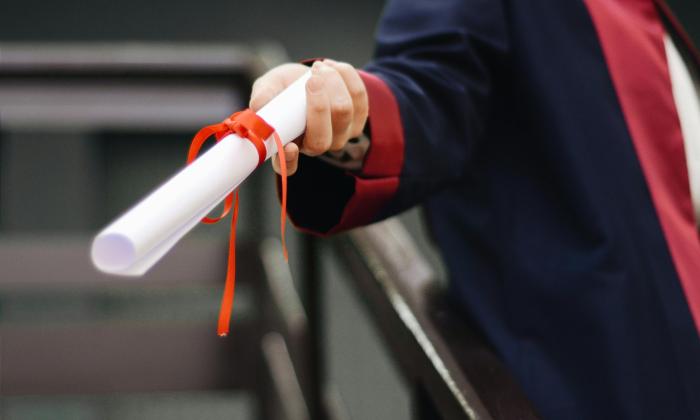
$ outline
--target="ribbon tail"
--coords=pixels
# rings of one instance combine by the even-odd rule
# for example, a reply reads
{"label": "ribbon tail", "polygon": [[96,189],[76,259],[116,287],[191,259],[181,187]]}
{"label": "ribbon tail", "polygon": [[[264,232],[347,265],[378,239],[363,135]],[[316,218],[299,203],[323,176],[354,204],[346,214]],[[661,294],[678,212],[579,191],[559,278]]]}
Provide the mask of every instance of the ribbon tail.
{"label": "ribbon tail", "polygon": [[236,201],[237,199],[237,192],[232,192],[231,194],[227,195],[224,202],[224,206],[221,214],[217,217],[205,217],[200,221],[205,224],[214,224],[218,222],[222,219],[229,213],[232,208],[233,203],[234,199],[234,195],[236,195]]}
{"label": "ribbon tail", "polygon": [[[280,159],[282,183],[282,197],[280,221],[281,236],[284,258],[288,261],[285,233],[286,224],[287,186],[287,168],[282,141],[273,128],[251,110],[247,110],[233,114],[222,123],[207,126],[201,129],[194,137],[189,148],[187,160],[188,165],[195,160],[201,148],[210,136],[215,136],[218,142],[228,133],[234,133],[243,138],[247,138],[257,148],[260,165],[264,162],[267,152],[263,139],[268,138],[272,133]],[[236,270],[235,245],[236,237],[236,227],[239,211],[239,194],[237,189],[226,197],[222,214],[217,218],[205,217],[201,221],[208,224],[216,223],[233,210],[229,242],[229,247],[226,278],[219,315],[217,330],[219,336],[224,337],[228,335],[229,331],[234,299]]]}
{"label": "ribbon tail", "polygon": [[235,253],[236,227],[239,210],[239,195],[237,189],[233,194],[233,212],[231,222],[231,227],[229,241],[229,247],[227,271],[225,285],[220,308],[217,333],[221,337],[226,337],[229,332],[229,328],[234,299],[235,289],[236,263]]}
{"label": "ribbon tail", "polygon": [[288,250],[287,250],[285,234],[286,230],[286,221],[287,213],[286,215],[287,197],[287,180],[288,174],[283,144],[277,132],[273,132],[273,137],[276,144],[279,159],[281,176],[281,201],[280,224],[280,230],[282,247],[284,258],[288,263]]}

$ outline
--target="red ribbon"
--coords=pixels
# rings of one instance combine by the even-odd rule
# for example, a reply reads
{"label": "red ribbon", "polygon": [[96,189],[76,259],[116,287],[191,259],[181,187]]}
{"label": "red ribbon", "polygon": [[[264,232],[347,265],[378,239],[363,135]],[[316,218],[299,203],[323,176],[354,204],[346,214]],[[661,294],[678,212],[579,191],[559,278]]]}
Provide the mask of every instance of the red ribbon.
{"label": "red ribbon", "polygon": [[[288,260],[285,236],[287,192],[287,169],[281,140],[277,132],[250,108],[233,114],[222,122],[204,127],[194,136],[190,146],[187,158],[187,164],[191,163],[197,156],[202,146],[211,136],[215,136],[217,142],[230,134],[235,134],[250,141],[256,148],[259,157],[258,166],[266,160],[267,151],[264,141],[272,135],[274,139],[280,159],[281,185],[282,194],[281,205],[280,224],[281,236],[284,258]],[[235,255],[236,224],[238,218],[239,198],[238,189],[225,198],[222,214],[214,218],[206,217],[202,219],[202,223],[211,224],[216,223],[222,219],[233,209],[230,232],[227,271],[224,292],[222,297],[217,330],[218,335],[223,337],[228,335],[231,313],[233,305],[235,290],[235,270],[236,266]]]}

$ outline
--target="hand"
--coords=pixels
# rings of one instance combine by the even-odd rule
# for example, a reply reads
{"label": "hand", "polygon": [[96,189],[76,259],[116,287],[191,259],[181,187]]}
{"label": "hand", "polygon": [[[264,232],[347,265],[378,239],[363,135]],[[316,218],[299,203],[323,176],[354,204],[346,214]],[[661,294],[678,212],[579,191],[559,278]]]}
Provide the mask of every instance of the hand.
{"label": "hand", "polygon": [[[313,63],[311,68],[312,74],[306,84],[307,104],[307,114],[306,131],[301,138],[285,145],[284,154],[289,176],[297,171],[299,152],[312,156],[317,156],[329,151],[337,151],[343,149],[348,140],[361,135],[367,119],[368,111],[368,102],[366,89],[356,69],[348,64],[327,59]],[[288,63],[275,67],[256,80],[253,86],[250,101],[250,108],[255,111],[259,109],[308,70],[308,67],[301,64]],[[277,154],[272,159],[273,169],[279,174],[279,158]]]}

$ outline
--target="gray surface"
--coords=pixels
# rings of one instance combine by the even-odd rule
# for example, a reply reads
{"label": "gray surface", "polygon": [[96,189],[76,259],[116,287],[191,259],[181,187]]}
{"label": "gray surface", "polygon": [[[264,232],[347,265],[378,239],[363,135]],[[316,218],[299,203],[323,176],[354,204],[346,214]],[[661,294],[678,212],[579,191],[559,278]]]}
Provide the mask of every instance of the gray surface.
{"label": "gray surface", "polygon": [[324,260],[322,281],[325,289],[324,298],[327,345],[330,381],[334,383],[344,402],[352,420],[405,420],[410,418],[410,397],[409,392],[387,352],[364,307],[343,272],[338,269],[343,266],[325,246],[321,253]]}
{"label": "gray surface", "polygon": [[243,393],[223,392],[171,392],[169,393],[122,395],[44,397],[31,396],[13,397],[0,397],[0,418],[4,420],[154,420],[158,419],[179,420],[213,420],[230,419],[245,420],[253,418],[253,402],[251,397]]}
{"label": "gray surface", "polygon": [[153,0],[149,1],[133,0],[97,0],[88,2],[79,0],[65,0],[49,2],[42,0],[3,1],[0,17],[0,40],[51,40],[55,41],[78,40],[102,41],[107,40],[140,40],[177,42],[188,41],[218,41],[248,43],[257,43],[263,40],[278,40],[283,43],[292,58],[296,60],[309,57],[332,56],[360,65],[366,61],[371,51],[373,29],[383,2],[376,0],[344,0],[340,1],[306,0],[287,1],[283,0],[251,1],[220,0],[188,1]]}
{"label": "gray surface", "polygon": [[[130,82],[103,80],[97,82],[63,81],[59,84],[54,81],[3,80],[0,84],[0,112],[4,129],[35,130],[48,127],[53,130],[67,130],[70,134],[81,131],[129,128],[153,132],[157,129],[167,131],[179,130],[188,132],[197,127],[210,123],[216,118],[223,118],[232,110],[242,107],[243,101],[229,85],[222,82],[208,84],[180,81],[176,83],[134,81]],[[58,143],[55,139],[47,137],[41,141]]]}
{"label": "gray surface", "polygon": [[[4,132],[0,146],[0,225],[3,231],[39,231],[58,227],[62,230],[87,229],[94,220],[98,187],[95,181],[97,163],[88,136],[76,133],[36,132],[30,133]],[[1,111],[4,100],[0,100],[0,117],[4,116]]]}

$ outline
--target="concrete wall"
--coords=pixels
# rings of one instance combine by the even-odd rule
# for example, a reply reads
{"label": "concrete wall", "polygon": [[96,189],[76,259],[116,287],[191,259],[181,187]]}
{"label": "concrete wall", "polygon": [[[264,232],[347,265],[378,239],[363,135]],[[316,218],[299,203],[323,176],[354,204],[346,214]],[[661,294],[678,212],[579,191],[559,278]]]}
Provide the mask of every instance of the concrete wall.
{"label": "concrete wall", "polygon": [[194,1],[172,0],[64,0],[58,1],[28,0],[16,1],[3,1],[0,16],[0,40],[49,40],[54,41],[77,40],[128,40],[257,42],[268,39],[282,42],[293,59],[321,56],[335,56],[362,65],[371,54],[373,30],[383,5],[381,0],[298,0],[294,1],[274,0],[251,1],[229,0],[204,0]]}
{"label": "concrete wall", "polygon": [[[3,2],[0,14],[0,40],[135,40],[256,42],[262,39],[281,41],[289,51],[291,58],[298,59],[315,56],[334,56],[360,66],[369,58],[372,48],[372,34],[384,3],[380,0],[264,0],[252,1],[230,0],[204,0],[194,1],[172,0],[66,0],[56,1],[34,0],[9,0]],[[667,0],[695,39],[700,41],[700,3],[696,0]]]}

